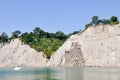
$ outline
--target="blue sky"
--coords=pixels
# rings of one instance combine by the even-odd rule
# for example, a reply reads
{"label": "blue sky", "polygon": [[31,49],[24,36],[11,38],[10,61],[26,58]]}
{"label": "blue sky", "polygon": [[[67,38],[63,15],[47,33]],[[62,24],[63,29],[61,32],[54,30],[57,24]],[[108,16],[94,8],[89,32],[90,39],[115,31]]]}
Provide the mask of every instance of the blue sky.
{"label": "blue sky", "polygon": [[44,30],[50,32],[62,31],[66,33],[70,33],[77,30],[84,29],[84,25],[90,22],[91,21],[91,17],[95,15],[99,16],[99,18],[105,18],[109,19],[112,16],[118,16],[116,17],[120,18],[120,0],[0,0],[0,33],[2,32],[6,32],[9,36],[13,31],[18,30],[19,30],[23,32],[28,32],[32,31],[35,27],[39,27]]}

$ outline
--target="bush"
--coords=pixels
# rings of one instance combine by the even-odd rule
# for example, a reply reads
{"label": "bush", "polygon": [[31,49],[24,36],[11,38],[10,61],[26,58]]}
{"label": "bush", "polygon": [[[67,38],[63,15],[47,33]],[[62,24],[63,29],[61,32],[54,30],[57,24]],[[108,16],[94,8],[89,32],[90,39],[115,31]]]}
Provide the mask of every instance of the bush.
{"label": "bush", "polygon": [[103,24],[110,24],[111,22],[111,21],[107,19],[103,19],[102,22],[103,20]]}
{"label": "bush", "polygon": [[119,24],[118,18],[115,16],[113,16],[109,19],[111,20],[111,24],[113,24],[114,25]]}
{"label": "bush", "polygon": [[118,20],[119,19],[115,16],[113,16],[110,18],[111,22],[117,22]]}

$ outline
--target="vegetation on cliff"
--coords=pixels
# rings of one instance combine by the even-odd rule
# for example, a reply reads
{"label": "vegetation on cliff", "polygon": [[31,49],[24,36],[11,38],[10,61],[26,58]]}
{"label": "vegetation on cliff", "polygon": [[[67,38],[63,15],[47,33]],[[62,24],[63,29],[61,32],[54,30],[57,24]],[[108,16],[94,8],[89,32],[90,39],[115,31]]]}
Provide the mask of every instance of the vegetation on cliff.
{"label": "vegetation on cliff", "polygon": [[102,24],[103,25],[114,25],[119,24],[119,21],[117,17],[115,16],[113,16],[109,19],[99,19],[99,17],[97,16],[93,16],[91,20],[93,20],[91,22],[85,25],[85,29],[86,29],[91,26],[94,26]]}
{"label": "vegetation on cliff", "polygon": [[[35,29],[29,33],[28,32],[22,33],[21,31],[17,30],[13,32],[12,31],[12,36],[9,38],[7,34],[5,32],[1,33],[0,38],[0,43],[4,43],[3,44],[7,42],[9,42],[12,40],[10,39],[18,38],[24,43],[22,44],[27,44],[32,48],[33,48],[37,51],[39,52],[42,51],[44,52],[47,58],[50,58],[53,52],[55,52],[64,42],[68,37],[74,34],[80,33],[80,35],[83,31],[84,32],[84,29],[82,32],[82,30],[75,31],[72,33],[68,35],[64,34],[62,31],[58,31],[55,33],[46,32],[38,27],[35,27]],[[99,17],[97,16],[93,16],[91,20],[93,20],[90,23],[85,25],[85,30],[89,27],[91,26],[102,25],[100,24],[105,25],[115,25],[119,23],[119,21],[117,17],[115,16],[113,16],[109,19],[99,19]]]}
{"label": "vegetation on cliff", "polygon": [[13,39],[18,38],[24,43],[22,44],[27,44],[32,48],[33,48],[37,51],[39,52],[42,51],[44,52],[47,58],[51,58],[50,57],[52,54],[54,52],[60,47],[69,36],[69,35],[64,34],[62,31],[57,31],[56,33],[52,33],[46,32],[38,27],[35,27],[35,29],[29,33],[28,32],[22,33],[21,31],[17,30],[13,32],[12,31],[12,35],[9,39],[8,35],[4,32],[0,35],[0,43],[4,43],[12,41],[10,40]]}
{"label": "vegetation on cliff", "polygon": [[8,35],[4,32],[2,32],[0,36],[0,43],[4,43],[8,42]]}
{"label": "vegetation on cliff", "polygon": [[35,27],[35,29],[29,33],[28,32],[22,33],[21,31],[17,30],[13,32],[12,31],[12,35],[13,36],[9,37],[8,36],[4,31],[0,36],[0,43],[3,43],[3,45],[6,43],[11,41],[11,39],[19,38],[23,43],[23,44],[27,44],[32,48],[33,48],[37,51],[39,52],[42,51],[44,52],[47,58],[50,58],[53,52],[55,52],[64,42],[70,35],[76,34],[80,32],[82,30],[78,31],[75,31],[72,33],[68,35],[64,34],[62,31],[58,31],[55,33],[46,32],[38,27]]}
{"label": "vegetation on cliff", "polygon": [[67,35],[60,31],[55,32],[57,33],[52,33],[46,32],[43,30],[42,30],[38,27],[36,27],[32,32],[28,33],[26,32],[21,35],[20,38],[24,43],[30,45],[30,47],[34,48],[35,50],[39,52],[39,51],[43,51],[48,59],[49,57],[50,59],[51,54],[59,48],[64,42],[68,37]]}

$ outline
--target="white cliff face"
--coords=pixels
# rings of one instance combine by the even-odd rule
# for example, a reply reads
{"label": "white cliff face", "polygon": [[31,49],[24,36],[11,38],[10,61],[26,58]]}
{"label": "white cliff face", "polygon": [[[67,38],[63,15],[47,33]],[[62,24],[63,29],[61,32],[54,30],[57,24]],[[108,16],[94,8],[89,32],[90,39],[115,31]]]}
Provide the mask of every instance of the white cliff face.
{"label": "white cliff face", "polygon": [[113,26],[108,25],[104,26],[100,25],[101,26],[91,27],[90,27],[81,34],[72,35],[71,37],[67,39],[65,43],[51,56],[50,60],[46,63],[47,59],[44,57],[44,53],[42,52],[37,52],[33,49],[31,48],[27,45],[22,45],[22,43],[19,39],[15,39],[13,40],[9,43],[4,45],[0,44],[0,67],[13,67],[17,66],[32,67],[43,67],[47,65],[48,66],[111,66],[120,67],[120,23],[119,25]]}
{"label": "white cliff face", "polygon": [[[104,26],[102,25],[94,27],[90,27],[85,31],[81,34],[72,35],[57,51],[53,54],[50,60],[47,64],[47,66],[120,66],[120,24],[115,26],[106,25]],[[77,44],[77,46],[72,46],[75,44]],[[78,50],[76,47],[78,47],[79,46]],[[78,56],[75,56],[76,55]],[[80,57],[81,56],[83,57]]]}
{"label": "white cliff face", "polygon": [[43,54],[44,56],[43,52],[37,52],[33,49],[31,48],[27,45],[22,45],[22,43],[19,39],[15,39],[13,40],[8,44],[7,44],[1,48],[0,49],[0,67],[13,67],[17,66],[30,67],[42,67],[46,65],[46,58],[44,58]]}

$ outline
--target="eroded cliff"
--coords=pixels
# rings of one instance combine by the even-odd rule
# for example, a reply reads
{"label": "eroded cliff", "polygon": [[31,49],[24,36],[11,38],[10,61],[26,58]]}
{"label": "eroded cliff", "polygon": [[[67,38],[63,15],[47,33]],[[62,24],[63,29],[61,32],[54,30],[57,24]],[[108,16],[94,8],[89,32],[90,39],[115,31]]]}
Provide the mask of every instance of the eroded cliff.
{"label": "eroded cliff", "polygon": [[75,35],[73,35],[65,41],[65,42],[51,57],[49,61],[44,57],[44,53],[42,52],[37,52],[33,49],[29,47],[29,46],[22,43],[19,39],[15,39],[13,40],[9,43],[4,45],[4,47],[1,43],[0,52],[0,67],[9,67],[20,66],[31,67],[35,67],[54,66],[106,66],[104,67],[109,66],[120,67],[120,24],[115,26],[106,25],[92,26],[90,27],[82,33],[79,33]]}
{"label": "eroded cliff", "polygon": [[50,60],[47,64],[47,66],[120,66],[120,24],[118,25],[112,26],[108,25],[104,25],[94,26],[94,27],[92,26],[90,27],[81,34],[72,35],[57,51],[53,54]]}
{"label": "eroded cliff", "polygon": [[9,43],[5,45],[0,48],[0,67],[13,67],[17,66],[30,67],[42,67],[46,65],[46,60],[47,60],[44,56],[43,52],[37,52],[33,49],[29,47],[30,46],[23,44],[19,39],[15,39],[13,40]]}

